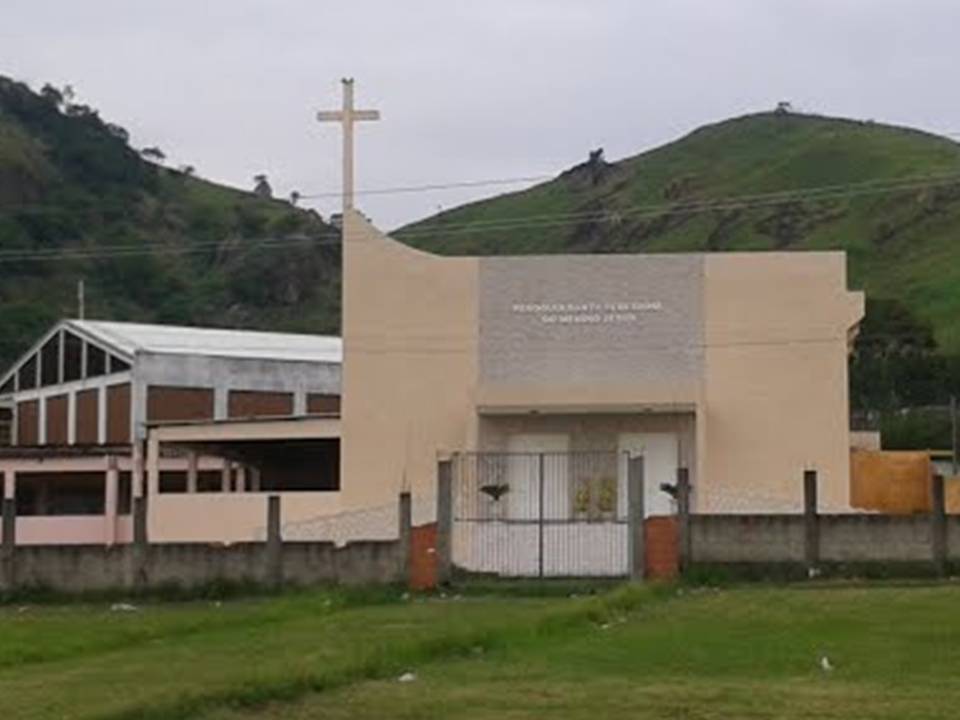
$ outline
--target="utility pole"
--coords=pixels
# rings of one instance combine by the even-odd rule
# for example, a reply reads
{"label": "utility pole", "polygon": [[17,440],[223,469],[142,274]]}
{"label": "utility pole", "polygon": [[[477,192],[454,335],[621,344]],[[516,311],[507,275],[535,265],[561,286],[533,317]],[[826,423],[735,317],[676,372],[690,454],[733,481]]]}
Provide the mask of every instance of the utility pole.
{"label": "utility pole", "polygon": [[81,320],[85,319],[85,283],[83,279],[79,279],[77,283],[77,304],[78,312],[77,317]]}
{"label": "utility pole", "polygon": [[342,109],[338,111],[322,111],[317,113],[317,120],[321,122],[341,122],[343,132],[342,159],[342,187],[343,209],[344,215],[354,207],[354,124],[359,121],[375,121],[380,119],[379,111],[373,110],[358,110],[354,108],[354,79],[345,77],[342,81]]}
{"label": "utility pole", "polygon": [[957,477],[960,473],[960,458],[957,457],[960,452],[960,422],[960,418],[958,418],[958,400],[956,395],[951,395],[951,416],[952,438],[952,476]]}

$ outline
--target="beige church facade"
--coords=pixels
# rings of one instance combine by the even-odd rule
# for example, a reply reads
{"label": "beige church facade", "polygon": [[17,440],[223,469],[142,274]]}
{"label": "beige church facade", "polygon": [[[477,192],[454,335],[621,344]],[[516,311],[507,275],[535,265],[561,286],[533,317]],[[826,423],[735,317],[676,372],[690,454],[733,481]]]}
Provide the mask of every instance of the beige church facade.
{"label": "beige church facade", "polygon": [[674,480],[677,466],[689,468],[695,511],[787,511],[801,508],[803,470],[818,470],[822,509],[839,510],[849,507],[848,346],[863,313],[863,295],[847,290],[845,254],[836,252],[488,257],[440,257],[410,248],[382,234],[355,211],[344,217],[342,499],[345,506],[362,507],[388,502],[403,488],[428,498],[435,487],[437,458],[470,451],[543,452],[613,451],[644,454],[647,459],[647,513],[669,512],[669,499],[658,486]]}

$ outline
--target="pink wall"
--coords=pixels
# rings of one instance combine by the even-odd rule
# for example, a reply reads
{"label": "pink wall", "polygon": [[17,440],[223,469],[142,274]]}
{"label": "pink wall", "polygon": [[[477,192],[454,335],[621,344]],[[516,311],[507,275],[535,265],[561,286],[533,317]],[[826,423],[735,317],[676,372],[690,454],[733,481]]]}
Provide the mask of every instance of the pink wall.
{"label": "pink wall", "polygon": [[[110,544],[109,531],[106,516],[62,516],[20,517],[16,521],[16,545],[70,545],[93,544]],[[128,516],[115,518],[115,543],[128,543],[132,541],[132,519]]]}

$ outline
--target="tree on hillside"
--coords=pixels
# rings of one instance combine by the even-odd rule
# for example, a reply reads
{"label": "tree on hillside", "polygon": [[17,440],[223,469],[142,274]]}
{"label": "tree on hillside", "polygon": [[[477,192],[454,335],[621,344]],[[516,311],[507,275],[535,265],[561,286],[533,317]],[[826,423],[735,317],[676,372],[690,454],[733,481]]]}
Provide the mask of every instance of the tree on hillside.
{"label": "tree on hillside", "polygon": [[177,170],[183,175],[189,177],[195,175],[195,167],[191,165],[187,164],[185,165],[181,165]]}
{"label": "tree on hillside", "polygon": [[64,102],[64,93],[51,84],[48,83],[43,86],[40,93],[42,97],[53,105],[59,110]]}
{"label": "tree on hillside", "polygon": [[294,206],[296,206],[301,198],[301,194],[298,190],[293,190],[290,194],[290,203]]}
{"label": "tree on hillside", "polygon": [[105,126],[108,132],[115,137],[123,141],[125,144],[129,142],[129,134],[127,130],[121,126],[113,123],[106,123]]}
{"label": "tree on hillside", "polygon": [[149,160],[159,163],[163,163],[166,158],[165,153],[158,147],[155,146],[144,148],[139,152],[143,158]]}
{"label": "tree on hillside", "polygon": [[265,198],[272,198],[273,196],[272,188],[268,180],[267,175],[262,173],[254,176],[254,181],[255,185],[254,189],[254,193],[259,196]]}

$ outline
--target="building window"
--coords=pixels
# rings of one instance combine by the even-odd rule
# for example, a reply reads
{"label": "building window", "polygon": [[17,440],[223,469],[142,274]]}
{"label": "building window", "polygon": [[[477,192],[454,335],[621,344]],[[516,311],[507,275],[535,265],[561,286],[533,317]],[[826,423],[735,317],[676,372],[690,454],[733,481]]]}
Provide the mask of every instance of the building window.
{"label": "building window", "polygon": [[67,382],[82,379],[82,371],[83,341],[78,337],[71,333],[64,333],[64,381]]}
{"label": "building window", "polygon": [[40,355],[41,359],[41,385],[46,386],[58,384],[60,381],[59,373],[60,361],[60,334],[57,333],[47,341],[42,348]]}
{"label": "building window", "polygon": [[131,367],[129,363],[115,356],[111,355],[109,357],[109,373],[116,373],[129,371]]}
{"label": "building window", "polygon": [[106,374],[106,353],[98,347],[89,343],[87,346],[87,377],[96,377]]}
{"label": "building window", "polygon": [[19,390],[27,390],[36,388],[37,355],[32,355],[21,367],[18,372],[19,386]]}

